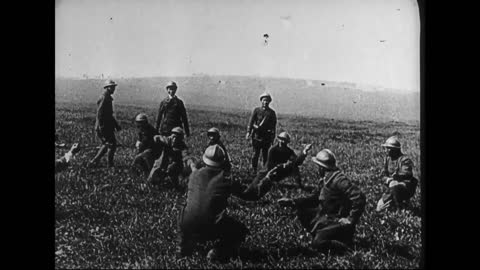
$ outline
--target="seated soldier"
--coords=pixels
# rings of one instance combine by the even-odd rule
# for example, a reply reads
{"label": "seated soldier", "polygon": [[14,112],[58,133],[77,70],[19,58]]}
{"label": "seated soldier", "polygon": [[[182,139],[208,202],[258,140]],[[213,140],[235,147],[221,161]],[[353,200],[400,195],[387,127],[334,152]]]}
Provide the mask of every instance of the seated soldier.
{"label": "seated soldier", "polygon": [[[64,156],[60,158],[55,160],[55,173],[65,170],[70,164],[70,162],[73,157],[76,153],[80,151],[80,148],[78,143],[74,143],[71,148]],[[55,146],[63,147],[65,145],[63,144],[57,144],[58,135],[56,133],[55,135]]]}
{"label": "seated soldier", "polygon": [[[285,163],[289,161],[294,161],[297,157],[295,153],[292,149],[287,146],[290,141],[290,135],[286,132],[281,132],[277,137],[278,143],[269,149],[266,167],[266,170],[269,171],[278,165]],[[298,165],[290,172],[290,176],[293,176],[299,188],[303,188],[301,180],[300,171]]]}
{"label": "seated soldier", "polygon": [[366,201],[365,196],[360,189],[345,176],[336,166],[336,160],[334,155],[329,149],[324,149],[311,159],[317,165],[320,178],[319,183],[319,187],[312,196],[305,198],[292,199],[286,198],[279,199],[278,202],[281,206],[287,206],[296,208],[299,221],[313,236],[312,245],[313,247],[322,251],[328,251],[341,252],[346,251],[353,242],[353,236],[355,231],[355,227],[358,222],[360,217],[364,210]]}
{"label": "seated soldier", "polygon": [[136,116],[135,123],[138,130],[138,141],[136,142],[137,154],[133,162],[132,166],[142,172],[148,176],[148,175],[152,168],[155,161],[160,155],[161,151],[161,147],[157,147],[159,146],[154,143],[154,136],[158,134],[157,130],[150,124],[149,125],[148,119],[146,114],[141,113]]}
{"label": "seated soldier", "polygon": [[[294,160],[291,158],[286,162],[275,166],[270,170],[275,170],[276,173],[274,178],[271,180],[274,182],[278,182],[290,175],[294,175],[296,170],[298,170],[298,166],[300,166],[304,161],[308,153],[312,146],[312,144],[307,144],[299,156],[295,156]],[[260,170],[254,179],[250,184],[248,188],[251,189],[251,188],[255,189],[260,184],[262,179],[264,178],[268,171],[268,166],[261,170]]]}
{"label": "seated soldier", "polygon": [[214,127],[212,128],[211,128],[207,131],[207,135],[209,139],[209,143],[208,143],[207,147],[210,146],[217,144],[224,150],[226,158],[224,165],[224,168],[227,174],[231,172],[231,161],[225,146],[224,145],[220,139],[221,135],[219,129],[218,129]]}
{"label": "seated soldier", "polygon": [[148,177],[147,181],[155,185],[159,184],[169,177],[170,182],[176,187],[180,187],[179,176],[182,172],[184,167],[184,158],[188,156],[187,150],[188,148],[184,141],[184,134],[183,129],[179,127],[176,127],[172,129],[170,136],[158,135],[154,136],[154,147],[161,147],[161,152],[159,158],[156,159]]}
{"label": "seated soldier", "polygon": [[222,261],[238,255],[239,248],[249,231],[242,223],[227,215],[226,210],[228,199],[232,194],[242,199],[249,200],[262,196],[268,190],[271,185],[270,177],[276,173],[271,170],[256,188],[248,191],[238,182],[232,182],[231,178],[225,174],[224,164],[226,160],[226,154],[220,146],[216,144],[207,148],[203,156],[205,166],[193,172],[189,177],[186,204],[181,207],[178,219],[178,255],[183,256],[191,255],[195,244],[201,242],[212,240],[218,240],[212,249],[207,253],[207,259],[212,260],[218,260]]}
{"label": "seated soldier", "polygon": [[418,182],[418,181],[413,175],[412,169],[414,165],[412,160],[402,153],[399,140],[394,136],[387,139],[386,143],[381,146],[385,148],[385,155],[383,175],[382,179],[388,188],[388,190],[378,201],[376,210],[379,211],[386,209],[392,210],[405,208],[408,204],[409,200],[414,196]]}

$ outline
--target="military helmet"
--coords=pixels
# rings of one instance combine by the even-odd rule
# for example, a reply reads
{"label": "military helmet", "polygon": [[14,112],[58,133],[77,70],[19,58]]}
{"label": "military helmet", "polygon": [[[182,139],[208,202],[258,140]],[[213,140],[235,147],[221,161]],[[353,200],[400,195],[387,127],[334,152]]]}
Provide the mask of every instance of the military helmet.
{"label": "military helmet", "polygon": [[264,92],[264,93],[260,95],[260,100],[261,102],[262,98],[268,98],[271,102],[272,100],[272,98],[270,94],[266,92]]}
{"label": "military helmet", "polygon": [[112,80],[107,80],[105,83],[103,88],[105,88],[111,86],[117,86],[117,84]]}
{"label": "military helmet", "polygon": [[177,85],[174,81],[170,81],[166,86],[166,89],[173,88],[173,89],[177,89]]}
{"label": "military helmet", "polygon": [[184,130],[180,127],[176,127],[172,129],[171,132],[172,133],[173,133],[183,136],[184,134]]}
{"label": "military helmet", "polygon": [[277,137],[277,138],[286,142],[287,143],[291,142],[290,141],[290,135],[286,132],[281,132]]}
{"label": "military helmet", "polygon": [[385,143],[380,146],[388,148],[393,148],[400,149],[401,145],[397,137],[393,136],[389,138],[388,138]]}
{"label": "military helmet", "polygon": [[312,157],[312,161],[317,164],[321,166],[330,170],[333,170],[337,168],[336,165],[336,158],[332,151],[328,149],[324,149],[317,153],[316,157]]}
{"label": "military helmet", "polygon": [[136,122],[148,122],[148,118],[146,114],[145,113],[141,113],[137,115],[135,119]]}
{"label": "military helmet", "polygon": [[214,127],[210,128],[207,132],[207,135],[214,134],[218,134],[216,135],[220,136],[220,132],[218,128]]}
{"label": "military helmet", "polygon": [[225,160],[225,156],[226,156],[224,151],[219,145],[215,144],[215,145],[210,146],[206,149],[204,154],[202,158],[205,163],[205,164],[216,167],[220,167],[224,162]]}

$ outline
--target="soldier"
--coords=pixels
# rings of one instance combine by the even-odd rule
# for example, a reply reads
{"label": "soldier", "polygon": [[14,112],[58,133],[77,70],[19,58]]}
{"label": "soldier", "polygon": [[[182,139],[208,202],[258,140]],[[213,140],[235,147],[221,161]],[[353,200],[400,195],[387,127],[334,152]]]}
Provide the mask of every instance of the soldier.
{"label": "soldier", "polygon": [[211,146],[216,144],[220,146],[225,153],[226,159],[224,164],[224,168],[227,174],[231,172],[231,163],[230,158],[226,149],[226,148],[220,139],[221,137],[220,132],[218,128],[212,127],[207,131],[207,135],[209,139],[209,142],[207,146]]}
{"label": "soldier", "polygon": [[161,148],[157,146],[154,142],[154,136],[158,134],[157,130],[150,124],[148,122],[148,118],[146,114],[141,113],[136,116],[135,123],[138,130],[138,139],[136,143],[136,147],[138,152],[133,162],[133,166],[148,175],[152,168],[155,160],[159,157],[161,152]]}
{"label": "soldier", "polygon": [[252,163],[252,168],[255,174],[257,169],[260,150],[262,153],[263,163],[264,167],[267,161],[269,147],[271,146],[274,140],[276,132],[276,127],[277,119],[275,111],[270,108],[269,105],[271,103],[272,99],[271,95],[267,93],[264,93],[260,96],[260,100],[263,105],[254,109],[247,128],[246,139],[250,137],[252,138],[252,145],[254,150],[254,154],[251,161]]}
{"label": "soldier", "polygon": [[[289,161],[293,161],[298,157],[292,149],[287,146],[290,141],[290,135],[286,132],[282,132],[277,136],[278,144],[273,146],[269,149],[267,161],[267,165],[266,166],[268,171],[272,169],[277,165],[285,163]],[[299,188],[303,188],[301,180],[300,171],[298,165],[291,171],[290,175],[293,176]]]}
{"label": "soldier", "polygon": [[178,178],[184,168],[184,160],[188,155],[187,150],[188,148],[184,141],[184,133],[183,129],[179,127],[176,127],[171,130],[171,135],[169,136],[158,135],[154,136],[155,147],[161,147],[161,153],[159,158],[155,161],[152,169],[148,177],[147,181],[153,184],[159,184],[168,176],[173,185],[178,188],[180,183]]}
{"label": "soldier", "polygon": [[268,190],[271,185],[270,177],[276,174],[270,171],[256,188],[245,191],[245,187],[237,182],[232,182],[230,177],[225,175],[224,164],[226,158],[226,154],[218,144],[214,144],[206,149],[203,156],[203,160],[206,166],[195,171],[189,176],[186,204],[181,207],[178,219],[179,234],[178,238],[179,242],[177,251],[179,256],[187,256],[191,254],[195,243],[211,240],[218,240],[212,249],[207,253],[207,259],[212,260],[224,260],[238,255],[239,248],[249,232],[245,225],[226,214],[227,200],[232,194],[246,200],[254,199],[262,196]]}
{"label": "soldier", "polygon": [[[80,147],[78,143],[74,143],[71,148],[64,156],[60,158],[55,160],[55,173],[65,170],[70,164],[70,162],[73,157],[76,153],[80,151]],[[59,135],[55,134],[55,146],[61,146],[56,143],[57,139],[58,141],[58,136]]]}
{"label": "soldier", "polygon": [[333,153],[329,149],[324,149],[311,159],[318,167],[318,171],[321,178],[318,188],[311,197],[294,199],[284,198],[279,199],[278,202],[281,206],[287,206],[296,208],[299,221],[313,235],[312,246],[322,251],[331,250],[341,252],[345,251],[353,242],[353,236],[355,231],[355,227],[358,222],[360,217],[364,210],[366,201],[365,196],[360,189],[345,176],[336,166],[336,159]]}
{"label": "soldier", "polygon": [[102,142],[102,144],[96,156],[89,162],[89,166],[96,166],[103,155],[108,151],[107,155],[108,165],[109,168],[114,166],[114,156],[117,145],[117,142],[115,136],[114,131],[120,131],[121,128],[116,120],[113,115],[113,107],[112,103],[113,99],[111,95],[113,94],[117,85],[113,80],[107,80],[104,86],[105,91],[101,96],[97,102],[98,107],[96,121],[95,126],[95,130],[98,136]]}
{"label": "soldier", "polygon": [[190,133],[188,121],[185,107],[183,101],[178,98],[175,94],[177,90],[177,85],[173,81],[167,84],[166,89],[168,97],[163,100],[160,104],[156,124],[156,128],[161,135],[168,136],[170,135],[170,131],[175,127],[181,127],[183,126],[186,136],[189,137]]}
{"label": "soldier", "polygon": [[399,140],[394,136],[387,139],[386,143],[381,145],[385,150],[384,168],[382,174],[383,176],[382,180],[388,187],[388,192],[385,193],[378,202],[376,210],[381,211],[386,208],[393,209],[401,209],[407,206],[410,198],[414,196],[418,182],[418,181],[413,175],[412,169],[414,165],[413,161],[402,153]]}

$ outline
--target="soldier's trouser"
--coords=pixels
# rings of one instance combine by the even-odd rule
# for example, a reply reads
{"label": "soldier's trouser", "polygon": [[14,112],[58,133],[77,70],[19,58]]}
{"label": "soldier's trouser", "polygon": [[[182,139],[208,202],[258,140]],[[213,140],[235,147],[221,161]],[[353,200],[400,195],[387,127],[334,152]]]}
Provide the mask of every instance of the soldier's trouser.
{"label": "soldier's trouser", "polygon": [[337,222],[336,219],[330,219],[325,216],[317,219],[318,208],[299,208],[297,211],[298,219],[304,228],[312,234],[313,238],[312,243],[312,247],[321,250],[331,250],[340,252],[345,250],[348,246],[352,244],[355,227],[354,225],[344,225]]}
{"label": "soldier's trouser", "polygon": [[153,166],[148,177],[147,181],[152,183],[154,184],[158,184],[164,181],[164,179],[168,176],[174,185],[178,185],[179,183],[178,177],[182,171],[183,169],[183,163],[181,162],[173,162],[171,163],[165,168],[162,163],[162,158],[160,158],[155,161]]}
{"label": "soldier's trouser", "polygon": [[402,182],[397,183],[389,187],[389,192],[384,194],[378,202],[377,205],[376,211],[382,211],[382,210],[390,207],[393,208],[404,208],[408,202],[410,198],[406,185],[406,184]]}
{"label": "soldier's trouser", "polygon": [[258,167],[258,163],[260,152],[262,152],[262,162],[264,167],[266,163],[268,156],[268,151],[272,143],[267,141],[259,141],[255,139],[252,139],[252,144],[254,152],[254,154],[251,161],[252,161],[252,167],[255,171]]}
{"label": "soldier's trouser", "polygon": [[116,150],[117,142],[113,131],[109,132],[106,132],[102,133],[97,131],[97,135],[100,139],[102,141],[102,145],[96,155],[91,161],[91,163],[95,163],[99,161],[103,156],[106,152],[107,154],[108,166],[113,166],[114,155]]}
{"label": "soldier's trouser", "polygon": [[211,240],[215,241],[214,246],[219,256],[226,258],[237,255],[238,249],[245,239],[249,231],[245,225],[229,216],[225,216],[215,224],[203,225],[197,228],[192,228],[194,224],[187,225],[182,223],[182,216],[183,212],[181,212],[179,218],[179,223],[178,247],[182,255],[190,255],[195,244]]}

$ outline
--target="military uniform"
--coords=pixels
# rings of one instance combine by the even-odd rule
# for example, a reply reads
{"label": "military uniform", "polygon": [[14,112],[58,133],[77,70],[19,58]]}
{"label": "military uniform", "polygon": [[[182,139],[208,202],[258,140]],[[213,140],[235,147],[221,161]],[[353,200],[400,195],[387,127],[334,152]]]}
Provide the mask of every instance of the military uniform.
{"label": "military uniform", "polygon": [[253,188],[247,189],[238,182],[232,182],[230,177],[226,176],[223,168],[207,166],[193,172],[189,178],[186,204],[181,206],[178,222],[179,232],[179,247],[182,255],[187,255],[191,253],[194,243],[210,240],[220,240],[215,244],[215,248],[220,251],[222,256],[233,256],[235,252],[235,247],[238,247],[244,240],[249,231],[244,224],[227,215],[226,210],[228,198],[233,195],[245,200],[254,200],[262,196],[268,191],[271,186],[271,180],[268,178],[261,179],[260,184]]}
{"label": "military uniform", "polygon": [[[293,150],[287,146],[282,147],[278,144],[273,146],[269,149],[268,156],[266,164],[267,170],[268,171],[272,169],[279,164],[283,164],[287,162],[296,160],[297,156]],[[301,180],[300,171],[298,166],[292,168],[292,170],[288,172],[288,175],[283,175],[282,178],[286,177],[289,175],[293,176],[297,184],[300,186],[302,185]]]}
{"label": "military uniform", "polygon": [[227,174],[231,172],[231,163],[230,158],[227,151],[226,147],[224,145],[221,140],[216,140],[218,141],[209,141],[207,147],[210,146],[217,144],[218,145],[224,150],[226,157],[226,158],[225,162],[223,166],[224,166],[225,171]]}
{"label": "military uniform", "polygon": [[387,157],[386,172],[385,170],[383,180],[388,187],[388,192],[385,193],[379,201],[377,205],[377,211],[380,211],[385,208],[389,207],[397,207],[402,208],[406,206],[410,198],[414,196],[418,182],[418,181],[413,175],[413,168],[414,164],[412,160],[405,155],[401,154],[396,160],[392,160],[391,157]]}
{"label": "military uniform", "polygon": [[254,109],[247,128],[247,134],[252,133],[252,145],[254,149],[254,154],[252,158],[252,167],[256,170],[258,162],[260,151],[262,151],[263,165],[265,165],[267,161],[269,148],[272,144],[275,138],[276,130],[277,119],[275,111],[268,107],[264,109],[262,107],[258,107]]}
{"label": "military uniform", "polygon": [[109,93],[106,90],[100,97],[97,103],[98,108],[97,111],[97,115],[95,124],[95,128],[97,135],[102,142],[102,146],[97,154],[91,163],[95,163],[104,155],[108,147],[108,165],[113,167],[113,160],[115,152],[117,146],[117,142],[115,136],[114,131],[121,129],[113,115],[113,107],[112,103],[113,99]]}
{"label": "military uniform", "polygon": [[186,136],[190,136],[189,124],[188,121],[185,107],[183,101],[176,96],[172,97],[173,98],[168,97],[163,100],[160,104],[157,117],[156,128],[160,134],[166,136],[170,135],[172,128],[177,127],[183,127],[185,131]]}
{"label": "military uniform", "polygon": [[187,150],[188,148],[184,141],[180,141],[176,143],[174,143],[172,138],[160,135],[154,136],[159,140],[155,142],[156,146],[155,147],[159,146],[162,149],[159,158],[155,160],[152,170],[151,170],[147,180],[152,183],[159,183],[166,177],[164,176],[169,176],[174,185],[178,185],[178,177],[184,168],[184,158],[188,156]]}
{"label": "military uniform", "polygon": [[[312,196],[305,198],[294,199],[294,204],[298,211],[298,218],[301,223],[313,236],[312,245],[317,248],[322,248],[334,243],[340,243],[340,245],[349,245],[352,243],[355,226],[364,210],[366,202],[365,196],[359,188],[354,184],[341,172],[338,169],[333,171],[328,171],[318,187]],[[337,222],[341,218],[346,218],[352,223],[347,225]]]}
{"label": "military uniform", "polygon": [[145,126],[141,127],[138,133],[138,140],[140,143],[137,154],[133,162],[133,164],[147,174],[150,172],[156,159],[158,159],[160,155],[161,151],[161,146],[154,143],[154,136],[158,134],[157,130],[150,124],[146,124]]}

